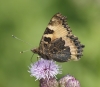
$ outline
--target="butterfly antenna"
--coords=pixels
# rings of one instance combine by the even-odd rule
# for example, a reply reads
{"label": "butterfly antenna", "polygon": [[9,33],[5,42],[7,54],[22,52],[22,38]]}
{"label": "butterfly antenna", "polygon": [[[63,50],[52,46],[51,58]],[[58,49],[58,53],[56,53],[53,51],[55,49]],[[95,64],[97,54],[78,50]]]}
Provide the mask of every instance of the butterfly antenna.
{"label": "butterfly antenna", "polygon": [[[25,43],[31,46],[33,46],[27,42],[23,41],[25,40],[20,39],[17,37],[13,35],[11,36],[16,39]],[[23,51],[22,50],[22,52],[23,52]]]}
{"label": "butterfly antenna", "polygon": [[26,50],[24,51],[20,51],[20,53],[23,53],[29,51],[31,50]]}

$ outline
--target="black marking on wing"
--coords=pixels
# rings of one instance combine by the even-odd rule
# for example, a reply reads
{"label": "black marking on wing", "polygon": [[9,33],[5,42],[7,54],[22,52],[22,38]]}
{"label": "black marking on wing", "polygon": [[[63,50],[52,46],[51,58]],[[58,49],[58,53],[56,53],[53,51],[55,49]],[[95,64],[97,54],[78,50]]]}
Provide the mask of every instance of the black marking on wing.
{"label": "black marking on wing", "polygon": [[45,34],[53,34],[55,32],[47,27],[44,33]]}
{"label": "black marking on wing", "polygon": [[83,53],[83,49],[85,46],[81,44],[79,40],[77,39],[79,38],[73,35],[70,36],[66,36],[68,37],[72,40],[77,48],[77,55],[76,55],[78,59],[82,57],[80,56],[83,56],[82,51]]}
{"label": "black marking on wing", "polygon": [[49,50],[51,58],[55,60],[56,61],[61,62],[65,62],[69,60],[71,58],[70,47],[66,46],[63,45],[65,45],[65,41],[63,40],[61,39],[63,38],[59,38],[53,41],[52,42],[50,47]]}
{"label": "black marking on wing", "polygon": [[44,37],[44,41],[50,43],[51,42],[51,38],[49,37]]}

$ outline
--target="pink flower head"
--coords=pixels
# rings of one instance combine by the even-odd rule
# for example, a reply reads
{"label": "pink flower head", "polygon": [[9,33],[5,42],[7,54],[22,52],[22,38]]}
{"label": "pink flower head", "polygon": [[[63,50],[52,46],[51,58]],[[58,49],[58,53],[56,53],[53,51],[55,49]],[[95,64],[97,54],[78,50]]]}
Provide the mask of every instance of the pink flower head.
{"label": "pink flower head", "polygon": [[30,68],[29,66],[29,72],[32,74],[30,75],[36,77],[36,80],[40,79],[39,80],[43,78],[43,79],[47,78],[48,79],[52,77],[52,78],[55,77],[55,79],[57,74],[61,74],[60,67],[56,64],[57,63],[52,60],[45,60],[41,58],[40,60],[33,64],[32,63]]}
{"label": "pink flower head", "polygon": [[80,84],[78,80],[74,79],[69,79],[66,85],[66,87],[80,87]]}
{"label": "pink flower head", "polygon": [[60,87],[80,87],[80,84],[78,80],[77,81],[75,77],[74,79],[74,77],[70,75],[67,75],[65,76],[59,80]]}

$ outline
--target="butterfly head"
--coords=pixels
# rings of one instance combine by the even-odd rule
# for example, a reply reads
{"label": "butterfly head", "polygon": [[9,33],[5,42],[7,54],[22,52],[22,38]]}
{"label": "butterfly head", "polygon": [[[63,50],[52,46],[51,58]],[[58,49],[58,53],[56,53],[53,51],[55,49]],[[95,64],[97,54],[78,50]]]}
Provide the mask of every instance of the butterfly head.
{"label": "butterfly head", "polygon": [[38,48],[33,48],[35,49],[31,49],[32,52],[38,54],[39,51]]}

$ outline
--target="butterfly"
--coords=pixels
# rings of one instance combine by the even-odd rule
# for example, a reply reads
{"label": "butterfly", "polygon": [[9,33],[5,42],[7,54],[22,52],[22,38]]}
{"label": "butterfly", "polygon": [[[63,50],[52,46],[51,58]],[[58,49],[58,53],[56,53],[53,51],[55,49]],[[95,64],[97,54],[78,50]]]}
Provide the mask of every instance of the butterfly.
{"label": "butterfly", "polygon": [[37,54],[44,59],[57,61],[58,62],[66,62],[70,60],[79,60],[83,54],[81,53],[83,53],[83,49],[85,46],[81,44],[77,37],[76,36],[72,34],[72,31],[69,26],[68,26],[66,17],[61,14],[62,13],[58,13],[54,15],[51,19],[47,27],[46,26],[46,30],[45,30],[39,45],[39,47],[31,50],[32,52]]}

